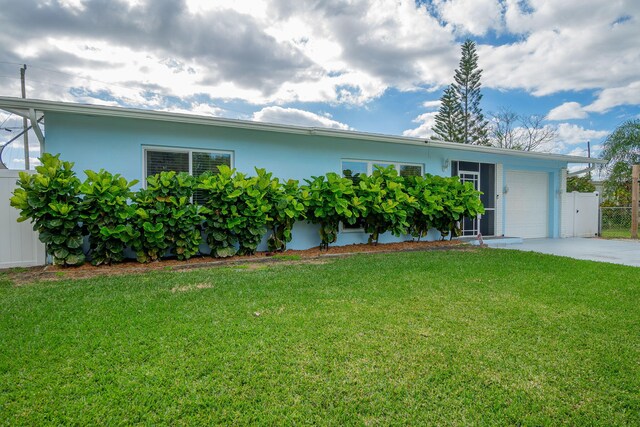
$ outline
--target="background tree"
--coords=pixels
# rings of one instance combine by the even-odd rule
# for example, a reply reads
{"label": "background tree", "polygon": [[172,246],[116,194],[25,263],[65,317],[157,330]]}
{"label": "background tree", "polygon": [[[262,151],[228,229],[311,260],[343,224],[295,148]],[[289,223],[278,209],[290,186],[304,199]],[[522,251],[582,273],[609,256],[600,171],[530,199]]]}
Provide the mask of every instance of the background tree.
{"label": "background tree", "polygon": [[439,139],[450,142],[463,142],[461,131],[463,120],[462,113],[455,89],[451,84],[444,92],[438,113],[435,118],[435,124],[433,130]]}
{"label": "background tree", "polygon": [[587,192],[587,193],[596,191],[595,187],[591,180],[590,176],[588,174],[583,176],[572,176],[567,178],[566,187],[566,192]]}
{"label": "background tree", "polygon": [[604,148],[601,154],[602,158],[609,162],[600,168],[605,170],[608,176],[604,183],[604,194],[605,198],[614,204],[620,206],[629,206],[631,203],[631,165],[640,163],[640,119],[633,119],[625,122],[621,125],[611,134],[607,138],[604,143]]}
{"label": "background tree", "polygon": [[454,81],[453,87],[457,95],[462,113],[462,126],[461,130],[462,138],[462,142],[470,144],[483,145],[489,145],[488,134],[488,122],[484,117],[480,104],[482,98],[481,89],[481,78],[482,70],[478,68],[478,57],[476,50],[475,42],[467,39],[463,44],[461,50],[462,54],[458,69],[455,70]]}
{"label": "background tree", "polygon": [[491,145],[501,148],[513,149],[525,151],[532,151],[547,143],[551,142],[557,138],[557,128],[553,126],[544,124],[545,116],[539,115],[521,115],[516,113],[508,108],[501,108],[499,111],[491,114],[492,118],[489,127],[489,137]]}

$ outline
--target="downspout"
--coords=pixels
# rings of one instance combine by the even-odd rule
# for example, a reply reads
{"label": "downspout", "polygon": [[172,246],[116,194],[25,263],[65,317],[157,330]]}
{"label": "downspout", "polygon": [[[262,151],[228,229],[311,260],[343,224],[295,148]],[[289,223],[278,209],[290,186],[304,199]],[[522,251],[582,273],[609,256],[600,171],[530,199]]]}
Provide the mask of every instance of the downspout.
{"label": "downspout", "polygon": [[591,165],[587,168],[580,170],[568,173],[567,172],[567,177],[570,177],[577,176],[584,173],[590,172],[594,170],[596,166],[589,164]]}
{"label": "downspout", "polygon": [[31,108],[29,110],[29,116],[31,123],[31,125],[37,137],[40,144],[40,152],[41,156],[44,152],[45,146],[45,138],[38,124],[39,120],[36,119],[35,109]]}
{"label": "downspout", "polygon": [[[567,177],[571,177],[579,175],[583,173],[589,173],[594,170],[596,166],[595,164],[589,163],[587,168],[577,171],[569,173],[567,173]],[[590,141],[587,142],[588,157],[591,158],[591,152]],[[591,176],[589,176],[589,179],[591,179]]]}

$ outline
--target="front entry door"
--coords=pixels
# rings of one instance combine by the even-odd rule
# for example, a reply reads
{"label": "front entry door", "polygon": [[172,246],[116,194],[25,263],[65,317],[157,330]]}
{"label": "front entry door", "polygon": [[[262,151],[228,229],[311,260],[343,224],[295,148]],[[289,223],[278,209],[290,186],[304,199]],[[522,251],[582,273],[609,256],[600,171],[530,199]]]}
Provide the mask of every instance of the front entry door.
{"label": "front entry door", "polygon": [[479,232],[484,236],[493,236],[495,233],[496,179],[495,173],[496,169],[494,164],[470,162],[454,161],[452,164],[452,176],[459,176],[462,182],[471,182],[475,189],[482,192],[480,198],[485,208],[485,213],[478,218],[464,218],[462,225],[462,236],[476,236]]}
{"label": "front entry door", "polygon": [[[477,218],[470,218],[464,217],[462,225],[462,236],[475,236],[479,233],[480,229],[480,225],[481,219]],[[459,171],[459,176],[460,180],[464,183],[468,182],[472,184],[475,190],[480,190],[480,172]]]}

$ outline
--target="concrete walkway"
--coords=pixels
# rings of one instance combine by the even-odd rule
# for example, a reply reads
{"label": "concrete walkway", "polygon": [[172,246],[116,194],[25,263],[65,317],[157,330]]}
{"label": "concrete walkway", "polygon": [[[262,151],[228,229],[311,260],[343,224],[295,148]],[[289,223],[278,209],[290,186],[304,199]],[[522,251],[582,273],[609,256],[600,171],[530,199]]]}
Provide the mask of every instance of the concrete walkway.
{"label": "concrete walkway", "polygon": [[503,247],[505,248],[526,251],[531,251],[580,259],[612,263],[640,267],[640,240],[611,240],[595,238],[567,238],[563,239],[524,239],[521,244],[512,244]]}

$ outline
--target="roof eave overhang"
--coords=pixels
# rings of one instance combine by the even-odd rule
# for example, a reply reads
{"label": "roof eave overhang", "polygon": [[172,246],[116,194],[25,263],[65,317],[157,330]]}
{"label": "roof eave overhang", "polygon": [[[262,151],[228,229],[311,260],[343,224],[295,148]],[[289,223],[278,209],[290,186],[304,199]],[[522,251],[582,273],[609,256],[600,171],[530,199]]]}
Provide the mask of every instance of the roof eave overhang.
{"label": "roof eave overhang", "polygon": [[484,153],[498,155],[572,163],[586,163],[603,164],[607,162],[600,159],[549,153],[527,152],[500,148],[470,145],[427,139],[325,128],[296,126],[243,120],[201,116],[188,114],[97,105],[81,104],[52,101],[6,97],[0,97],[0,108],[20,116],[28,117],[29,109],[35,109],[40,113],[49,111],[94,116],[100,116],[126,118],[223,127],[294,134],[305,135],[315,135],[360,140],[432,147],[437,148]]}

